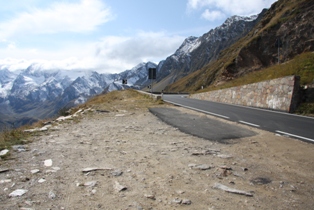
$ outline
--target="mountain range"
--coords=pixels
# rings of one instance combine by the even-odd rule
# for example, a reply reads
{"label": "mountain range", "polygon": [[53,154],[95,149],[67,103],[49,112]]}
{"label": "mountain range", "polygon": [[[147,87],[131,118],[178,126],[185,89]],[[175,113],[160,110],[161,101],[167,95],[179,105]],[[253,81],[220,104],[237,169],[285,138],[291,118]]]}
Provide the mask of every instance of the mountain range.
{"label": "mountain range", "polygon": [[[42,119],[55,116],[59,110],[65,107],[71,107],[85,102],[94,95],[127,88],[143,89],[152,82],[148,79],[148,68],[157,68],[157,78],[154,82],[154,91],[195,91],[204,86],[214,85],[275,64],[278,59],[277,49],[275,45],[276,39],[281,38],[283,44],[281,60],[286,61],[303,52],[314,50],[313,20],[314,2],[306,0],[279,0],[269,9],[264,9],[260,14],[248,17],[233,16],[227,19],[222,25],[211,30],[199,37],[187,37],[182,44],[173,54],[156,64],[151,62],[141,63],[129,70],[124,71],[118,74],[100,74],[95,71],[86,71],[76,70],[68,71],[60,69],[43,70],[39,65],[33,64],[26,69],[12,72],[5,68],[0,66],[0,129],[6,127],[16,127]],[[127,84],[122,84],[122,79],[127,80]]]}
{"label": "mountain range", "polygon": [[[86,71],[74,70],[70,71],[64,70],[43,70],[35,64],[30,66],[26,69],[14,72],[4,69],[0,69],[0,127],[5,128],[17,127],[37,121],[41,119],[52,117],[56,115],[61,108],[70,107],[86,102],[91,97],[95,95],[121,89],[130,88],[140,89],[142,85],[148,81],[147,72],[149,68],[155,68],[158,66],[151,62],[139,64],[133,68],[118,74],[100,74],[94,71]],[[122,84],[122,79],[127,79],[127,84]]]}

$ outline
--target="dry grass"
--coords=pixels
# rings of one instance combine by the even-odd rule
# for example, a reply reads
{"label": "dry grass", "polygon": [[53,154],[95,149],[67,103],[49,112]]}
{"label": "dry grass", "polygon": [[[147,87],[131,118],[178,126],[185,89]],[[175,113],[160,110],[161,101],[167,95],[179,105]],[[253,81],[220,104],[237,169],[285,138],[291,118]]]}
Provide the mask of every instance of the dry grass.
{"label": "dry grass", "polygon": [[278,78],[293,75],[297,75],[301,77],[301,85],[305,85],[310,84],[314,82],[314,53],[310,52],[309,53],[305,53],[295,57],[294,59],[288,62],[279,65],[275,65],[269,68],[264,69],[259,71],[252,72],[242,77],[232,80],[221,85],[214,86],[210,86],[200,91],[200,92],[204,92],[221,89],[244,85]]}
{"label": "dry grass", "polygon": [[[100,110],[105,110],[113,112],[121,110],[135,110],[146,109],[150,106],[156,105],[163,102],[159,101],[154,101],[153,99],[146,95],[141,94],[134,90],[130,89],[128,90],[118,91],[114,91],[109,93],[96,96],[92,98],[84,104],[83,104],[71,109],[71,113],[69,114],[74,114],[78,110],[82,108],[89,108],[89,107]],[[45,124],[42,123],[49,120],[43,120],[38,122],[31,125],[21,127],[17,129],[7,130],[0,132],[0,150],[12,147],[12,145],[23,144],[27,143],[27,139],[31,134],[23,132],[23,130],[36,127],[41,127]]]}
{"label": "dry grass", "polygon": [[22,131],[26,128],[24,127],[22,128],[20,128],[11,130],[7,130],[0,132],[0,150],[9,148],[13,145],[24,144],[28,141],[26,141],[29,135],[30,134],[28,134]]}
{"label": "dry grass", "polygon": [[158,101],[154,101],[150,96],[141,94],[136,91],[137,90],[127,89],[129,90],[117,91],[113,91],[109,93],[101,95],[96,96],[87,101],[86,103],[77,107],[77,109],[82,108],[91,107],[95,109],[105,110],[110,111],[117,111],[123,109],[132,110],[145,109],[148,107],[162,102]]}

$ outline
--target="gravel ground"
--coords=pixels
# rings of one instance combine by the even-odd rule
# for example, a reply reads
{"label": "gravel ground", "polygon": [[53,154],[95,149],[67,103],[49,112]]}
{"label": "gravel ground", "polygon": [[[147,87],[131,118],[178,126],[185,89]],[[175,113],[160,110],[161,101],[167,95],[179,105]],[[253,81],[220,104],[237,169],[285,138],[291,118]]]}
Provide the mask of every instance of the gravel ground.
{"label": "gravel ground", "polygon": [[[186,134],[160,120],[146,109],[120,110],[113,112],[92,112],[83,114],[79,120],[67,120],[35,136],[32,143],[11,150],[8,159],[0,161],[0,199],[1,209],[161,209],[313,209],[314,203],[314,145],[282,136],[237,124],[237,126],[253,131],[256,135],[249,137],[229,140],[227,144],[218,143],[215,139],[209,140]],[[181,112],[214,119],[203,114],[177,107],[172,107]],[[159,107],[171,107],[165,104]],[[231,125],[235,123],[223,121]],[[17,196],[17,191],[23,195]]]}

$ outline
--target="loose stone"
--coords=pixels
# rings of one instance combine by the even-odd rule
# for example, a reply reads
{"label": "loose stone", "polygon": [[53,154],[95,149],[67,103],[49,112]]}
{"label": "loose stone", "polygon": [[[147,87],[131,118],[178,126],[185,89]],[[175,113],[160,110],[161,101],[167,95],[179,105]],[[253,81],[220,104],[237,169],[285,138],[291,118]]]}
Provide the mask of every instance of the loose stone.
{"label": "loose stone", "polygon": [[27,192],[28,192],[28,190],[22,189],[18,189],[14,191],[9,194],[9,197],[19,197],[23,195]]}

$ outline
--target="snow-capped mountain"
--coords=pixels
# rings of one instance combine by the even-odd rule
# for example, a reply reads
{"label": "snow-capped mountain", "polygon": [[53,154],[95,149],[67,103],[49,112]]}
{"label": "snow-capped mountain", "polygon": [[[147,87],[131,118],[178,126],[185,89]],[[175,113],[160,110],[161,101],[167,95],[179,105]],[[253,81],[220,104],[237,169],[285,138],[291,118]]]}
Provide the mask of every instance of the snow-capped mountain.
{"label": "snow-capped mountain", "polygon": [[200,37],[194,37],[192,36],[185,39],[185,40],[176,52],[170,56],[166,58],[163,62],[159,64],[160,73],[158,79],[160,81],[167,77],[167,83],[164,83],[164,85],[168,85],[185,76],[201,68],[217,58],[220,52],[224,49],[230,46],[250,31],[260,19],[263,15],[265,11],[263,11],[260,15],[256,15],[249,17],[233,16],[227,19],[222,25],[211,30]]}
{"label": "snow-capped mountain", "polygon": [[3,102],[6,97],[11,89],[13,85],[13,81],[16,76],[13,72],[8,71],[7,69],[2,69],[4,70],[0,70],[0,103]]}
{"label": "snow-capped mountain", "polygon": [[[28,122],[53,116],[63,107],[71,106],[85,102],[89,98],[97,94],[128,88],[141,88],[147,86],[150,82],[147,76],[149,68],[157,68],[157,82],[167,79],[162,84],[161,90],[167,85],[201,68],[216,58],[222,50],[231,45],[244,35],[248,33],[259,20],[263,12],[258,16],[246,17],[234,16],[229,18],[220,26],[211,30],[200,37],[188,37],[175,52],[157,65],[151,62],[139,64],[133,68],[117,74],[102,74],[92,71],[43,70],[41,66],[37,64],[33,64],[26,69],[14,72],[12,72],[0,66],[0,128],[2,123],[7,125],[15,123],[15,127]],[[127,80],[127,85],[122,84],[122,79]]]}
{"label": "snow-capped mountain", "polygon": [[[15,123],[16,127],[26,122],[35,121],[39,119],[50,117],[57,113],[58,110],[64,107],[69,107],[86,102],[88,98],[101,93],[128,88],[141,88],[147,80],[148,68],[156,68],[156,64],[150,62],[146,63],[142,63],[131,69],[118,74],[100,74],[94,71],[80,71],[52,70],[42,70],[39,66],[33,65],[24,70],[16,72],[11,72],[6,69],[0,70],[0,128],[4,120],[6,124]],[[122,79],[127,79],[128,85],[122,84]],[[28,120],[18,123],[16,122],[23,118]]]}

